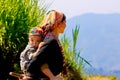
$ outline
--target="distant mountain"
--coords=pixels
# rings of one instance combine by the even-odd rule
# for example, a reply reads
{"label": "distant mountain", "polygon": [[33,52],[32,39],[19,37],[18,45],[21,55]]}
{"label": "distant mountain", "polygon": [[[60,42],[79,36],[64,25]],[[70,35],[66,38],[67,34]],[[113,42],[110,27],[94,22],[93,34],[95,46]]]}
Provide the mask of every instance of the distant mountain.
{"label": "distant mountain", "polygon": [[72,33],[72,28],[73,30],[76,26],[76,25],[80,26],[79,39],[78,37],[77,49],[82,49],[81,54],[81,56],[90,62],[94,68],[99,69],[99,68],[104,70],[107,71],[111,71],[120,70],[120,52],[120,14],[95,14],[89,13],[91,14],[85,14],[80,16],[76,16],[68,20],[67,21],[67,27],[65,31],[65,33],[69,36],[67,37],[71,37]]}

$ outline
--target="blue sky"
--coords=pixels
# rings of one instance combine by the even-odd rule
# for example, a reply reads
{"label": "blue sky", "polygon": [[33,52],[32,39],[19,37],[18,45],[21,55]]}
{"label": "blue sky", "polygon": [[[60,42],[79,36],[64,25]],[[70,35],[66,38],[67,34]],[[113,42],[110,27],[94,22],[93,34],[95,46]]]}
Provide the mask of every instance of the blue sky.
{"label": "blue sky", "polygon": [[50,3],[52,2],[51,6],[50,6],[49,10],[54,9],[61,11],[66,14],[66,15],[68,19],[75,16],[80,15],[87,13],[100,13],[104,14],[113,13],[120,13],[120,0],[46,0],[46,3]]}

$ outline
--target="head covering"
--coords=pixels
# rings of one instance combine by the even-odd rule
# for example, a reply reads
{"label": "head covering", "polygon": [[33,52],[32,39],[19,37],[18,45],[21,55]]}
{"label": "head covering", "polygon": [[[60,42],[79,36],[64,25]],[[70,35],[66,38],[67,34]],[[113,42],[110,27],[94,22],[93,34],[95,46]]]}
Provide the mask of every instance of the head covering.
{"label": "head covering", "polygon": [[38,27],[35,27],[31,29],[29,35],[32,36],[43,36],[43,30],[42,29]]}
{"label": "head covering", "polygon": [[50,30],[52,30],[56,28],[61,21],[62,21],[64,13],[63,15],[63,13],[56,10],[51,10],[53,11],[49,11],[45,16],[43,21],[42,22],[40,27],[43,28]]}

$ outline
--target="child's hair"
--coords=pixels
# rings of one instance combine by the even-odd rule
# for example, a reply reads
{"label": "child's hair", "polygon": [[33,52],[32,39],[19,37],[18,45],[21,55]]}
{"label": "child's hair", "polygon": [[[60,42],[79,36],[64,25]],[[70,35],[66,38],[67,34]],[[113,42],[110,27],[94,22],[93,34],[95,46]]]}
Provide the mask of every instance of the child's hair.
{"label": "child's hair", "polygon": [[39,27],[34,27],[30,30],[29,35],[30,36],[38,36],[43,37],[44,33],[43,35],[43,30]]}

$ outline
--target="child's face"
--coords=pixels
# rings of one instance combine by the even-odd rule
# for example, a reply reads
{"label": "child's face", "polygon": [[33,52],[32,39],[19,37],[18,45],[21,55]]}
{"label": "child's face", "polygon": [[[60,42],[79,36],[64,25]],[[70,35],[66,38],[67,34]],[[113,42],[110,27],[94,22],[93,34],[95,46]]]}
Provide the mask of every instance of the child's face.
{"label": "child's face", "polygon": [[43,39],[39,36],[29,36],[29,44],[34,47],[37,48],[38,48],[39,44],[42,40]]}

